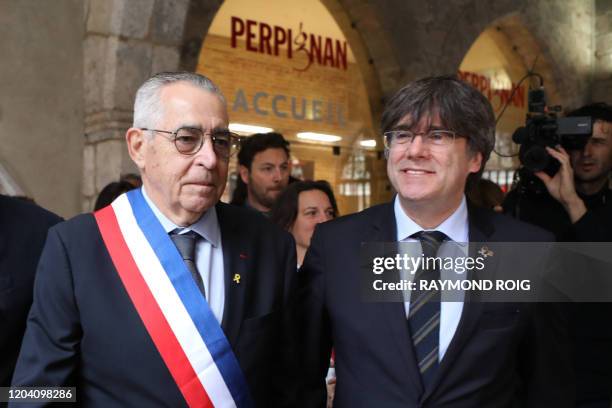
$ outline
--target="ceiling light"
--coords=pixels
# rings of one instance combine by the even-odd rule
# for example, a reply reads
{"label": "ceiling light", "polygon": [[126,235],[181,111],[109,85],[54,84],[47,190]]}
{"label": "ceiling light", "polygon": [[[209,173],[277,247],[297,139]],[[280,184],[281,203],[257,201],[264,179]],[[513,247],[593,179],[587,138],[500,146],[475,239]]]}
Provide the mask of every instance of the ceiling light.
{"label": "ceiling light", "polygon": [[233,132],[246,133],[246,134],[263,133],[268,133],[273,131],[272,128],[253,125],[244,124],[238,123],[229,123],[229,130]]}
{"label": "ceiling light", "polygon": [[372,139],[368,139],[366,140],[361,140],[360,143],[361,146],[364,147],[374,148],[377,145],[376,140]]}
{"label": "ceiling light", "polygon": [[297,138],[301,139],[317,141],[324,142],[336,142],[342,140],[342,137],[334,135],[325,134],[310,132],[301,132],[297,134]]}

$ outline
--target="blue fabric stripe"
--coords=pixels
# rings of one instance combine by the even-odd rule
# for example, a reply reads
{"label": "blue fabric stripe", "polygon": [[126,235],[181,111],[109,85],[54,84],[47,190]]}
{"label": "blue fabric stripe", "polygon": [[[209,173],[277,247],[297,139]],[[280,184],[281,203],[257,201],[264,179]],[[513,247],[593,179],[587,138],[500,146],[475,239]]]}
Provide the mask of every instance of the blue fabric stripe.
{"label": "blue fabric stripe", "polygon": [[138,224],[160,261],[213,358],[238,408],[253,406],[250,396],[249,389],[239,364],[223,331],[191,276],[178,251],[143,197],[141,189],[135,189],[126,193]]}

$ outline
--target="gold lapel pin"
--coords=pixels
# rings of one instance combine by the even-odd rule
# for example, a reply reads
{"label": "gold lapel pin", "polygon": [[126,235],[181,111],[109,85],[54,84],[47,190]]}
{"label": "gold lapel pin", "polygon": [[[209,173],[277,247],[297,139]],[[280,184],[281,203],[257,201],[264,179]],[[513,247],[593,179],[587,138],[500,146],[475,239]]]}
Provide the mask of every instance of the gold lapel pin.
{"label": "gold lapel pin", "polygon": [[235,274],[233,278],[233,281],[238,284],[240,284],[241,275],[239,274]]}
{"label": "gold lapel pin", "polygon": [[491,257],[494,255],[494,252],[487,247],[488,246],[484,246],[479,250],[479,254],[484,258]]}

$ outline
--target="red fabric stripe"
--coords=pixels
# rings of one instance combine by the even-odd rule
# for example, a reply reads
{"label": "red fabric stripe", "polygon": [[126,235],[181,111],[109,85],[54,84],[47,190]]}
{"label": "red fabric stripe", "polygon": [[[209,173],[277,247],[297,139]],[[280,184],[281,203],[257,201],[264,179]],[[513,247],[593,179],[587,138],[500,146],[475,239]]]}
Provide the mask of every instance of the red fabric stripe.
{"label": "red fabric stripe", "polygon": [[188,359],[146,283],[141,275],[121,232],[112,206],[108,206],[94,213],[100,232],[116,269],[132,301],[149,334],[187,403],[191,407],[214,407],[209,397],[199,380]]}

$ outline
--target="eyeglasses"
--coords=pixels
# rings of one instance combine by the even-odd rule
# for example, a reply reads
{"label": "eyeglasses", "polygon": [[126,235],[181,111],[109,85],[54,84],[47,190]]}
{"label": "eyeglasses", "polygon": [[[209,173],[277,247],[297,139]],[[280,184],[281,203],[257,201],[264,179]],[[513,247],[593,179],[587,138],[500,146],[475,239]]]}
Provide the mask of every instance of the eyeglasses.
{"label": "eyeglasses", "polygon": [[[141,130],[160,133],[165,137],[173,141],[178,152],[185,155],[193,155],[200,151],[204,143],[204,137],[206,133],[202,129],[189,127],[181,127],[174,132],[154,129],[141,128]],[[240,149],[240,137],[236,134],[225,129],[220,130],[214,130],[209,134],[212,142],[214,152],[219,158],[226,159],[235,154]],[[173,135],[171,137],[162,134]]]}
{"label": "eyeglasses", "polygon": [[404,145],[409,142],[412,143],[417,135],[422,135],[422,141],[425,145],[432,146],[445,146],[452,145],[456,137],[461,137],[453,131],[447,130],[430,130],[426,132],[416,133],[406,130],[396,130],[392,131],[384,132],[384,144],[387,149],[391,149],[399,145]]}

